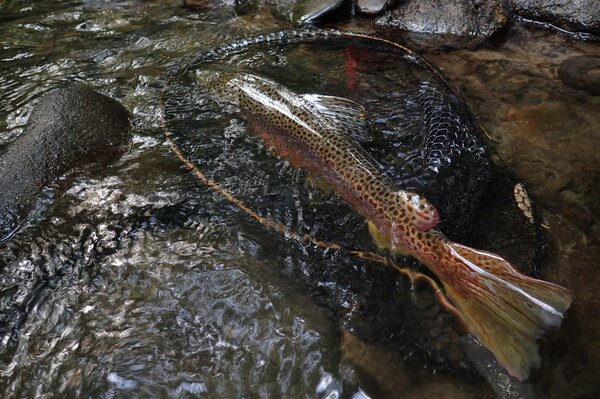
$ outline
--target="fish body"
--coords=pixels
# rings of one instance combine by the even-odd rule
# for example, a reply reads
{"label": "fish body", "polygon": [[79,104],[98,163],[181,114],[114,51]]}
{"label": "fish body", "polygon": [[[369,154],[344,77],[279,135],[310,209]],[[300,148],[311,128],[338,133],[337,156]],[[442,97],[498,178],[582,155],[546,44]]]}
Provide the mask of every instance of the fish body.
{"label": "fish body", "polygon": [[[473,125],[461,95],[436,67],[410,49],[398,43],[379,37],[348,31],[309,28],[303,29],[285,30],[245,37],[198,52],[187,58],[173,63],[163,76],[163,87],[159,96],[159,103],[164,115],[164,101],[166,92],[171,90],[171,84],[181,79],[189,72],[203,70],[202,65],[214,63],[241,54],[260,49],[281,51],[285,48],[307,43],[369,43],[400,57],[399,61],[427,73],[437,84],[421,86],[417,95],[395,100],[403,104],[397,108],[401,116],[392,111],[393,117],[401,117],[402,123],[393,128],[393,139],[376,147],[369,147],[372,151],[386,158],[396,151],[391,148],[386,148],[388,143],[401,151],[404,162],[400,163],[395,159],[386,159],[386,172],[401,186],[423,194],[445,213],[443,230],[452,237],[465,238],[471,226],[472,217],[491,174],[485,148],[473,132]],[[357,83],[357,60],[348,54],[354,61],[347,65],[348,84],[354,87]],[[405,141],[403,131],[424,139],[417,148]]]}
{"label": "fish body", "polygon": [[264,140],[294,163],[326,178],[348,202],[352,204],[369,219],[386,231],[392,228],[385,223],[397,220],[410,220],[423,231],[437,225],[439,218],[436,208],[424,198],[416,194],[398,189],[390,178],[385,175],[370,156],[361,148],[352,136],[362,135],[366,128],[363,108],[353,101],[338,97],[311,94],[299,96],[272,81],[254,75],[240,74],[228,80],[229,93],[237,93],[237,99],[241,108],[250,111],[245,114],[255,124]]}
{"label": "fish body", "polygon": [[412,256],[428,267],[441,281],[448,297],[457,308],[470,329],[512,375],[522,380],[527,378],[530,368],[540,364],[536,340],[546,329],[559,326],[572,298],[570,291],[557,285],[522,275],[500,256],[452,242],[434,227],[439,223],[439,213],[427,199],[415,193],[399,189],[355,139],[365,135],[366,118],[363,106],[345,98],[312,94],[298,94],[271,80],[250,74],[217,73],[212,76],[210,85],[224,98],[236,103],[253,125],[258,135],[282,157],[286,158],[295,166],[304,168],[326,179],[337,192],[371,223],[394,251]]}

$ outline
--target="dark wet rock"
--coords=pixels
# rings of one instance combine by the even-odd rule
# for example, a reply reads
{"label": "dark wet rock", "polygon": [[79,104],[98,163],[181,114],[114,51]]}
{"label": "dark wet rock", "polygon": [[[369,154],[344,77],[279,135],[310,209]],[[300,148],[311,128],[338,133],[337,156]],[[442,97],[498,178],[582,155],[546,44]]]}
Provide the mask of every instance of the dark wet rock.
{"label": "dark wet rock", "polygon": [[558,75],[562,82],[567,85],[577,89],[583,90],[592,95],[600,96],[600,56],[579,56],[567,59],[561,63],[558,69]]}
{"label": "dark wet rock", "polygon": [[73,168],[100,161],[105,162],[122,153],[129,137],[129,114],[121,104],[88,88],[77,86],[72,88],[57,89],[43,96],[32,112],[26,131],[0,157],[0,243],[12,235],[23,221],[38,199],[42,188]]}
{"label": "dark wet rock", "polygon": [[570,31],[585,32],[595,34],[600,34],[600,1],[593,0],[511,0],[515,13],[525,18],[536,21],[548,23]]}
{"label": "dark wet rock", "polygon": [[195,9],[200,9],[204,8],[211,3],[213,3],[208,0],[184,0],[183,5],[188,8]]}
{"label": "dark wet rock", "polygon": [[364,14],[371,15],[377,15],[388,9],[392,7],[396,2],[395,0],[356,0],[356,6],[358,11]]}
{"label": "dark wet rock", "polygon": [[532,386],[526,381],[522,382],[509,374],[498,362],[492,353],[479,342],[475,336],[471,334],[467,334],[460,339],[468,356],[471,360],[478,371],[488,382],[499,399],[532,399],[536,397]]}
{"label": "dark wet rock", "polygon": [[472,1],[454,0],[408,0],[377,19],[376,24],[380,26],[420,33],[448,34],[471,37],[489,37],[503,28],[508,21],[509,11],[506,2],[501,0],[476,0]]}
{"label": "dark wet rock", "polygon": [[[212,0],[223,5],[233,5],[238,14],[258,14],[265,11],[280,19],[289,20],[297,24],[314,24],[318,22],[328,21],[332,21],[351,18],[352,3],[347,0],[240,0],[236,1],[230,0]],[[209,0],[197,0],[198,3],[205,3]]]}
{"label": "dark wet rock", "polygon": [[[351,17],[351,3],[346,0],[236,0],[212,0],[223,5],[233,5],[238,14],[259,14],[265,11],[280,19],[290,20],[295,23],[300,24],[312,24],[326,20],[345,18]],[[195,0],[199,3],[205,3],[209,0]]]}
{"label": "dark wet rock", "polygon": [[329,17],[333,14],[341,10],[346,2],[345,0],[299,0],[295,6],[292,13],[292,21],[303,24],[310,24]]}

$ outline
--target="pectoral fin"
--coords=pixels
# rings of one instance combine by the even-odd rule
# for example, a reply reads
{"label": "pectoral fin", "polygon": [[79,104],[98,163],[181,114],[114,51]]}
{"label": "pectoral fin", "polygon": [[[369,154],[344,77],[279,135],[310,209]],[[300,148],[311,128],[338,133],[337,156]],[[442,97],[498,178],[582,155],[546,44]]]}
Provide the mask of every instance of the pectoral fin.
{"label": "pectoral fin", "polygon": [[307,179],[307,183],[311,186],[322,191],[328,193],[332,193],[336,191],[332,184],[323,177],[312,173],[308,173]]}
{"label": "pectoral fin", "polygon": [[394,254],[401,255],[406,255],[396,247],[393,246],[391,242],[391,237],[387,234],[380,232],[375,223],[369,220],[367,222],[368,226],[368,230],[370,234],[374,244],[381,250],[387,250]]}
{"label": "pectoral fin", "polygon": [[306,101],[312,112],[316,113],[335,129],[343,131],[359,142],[364,143],[372,141],[372,138],[369,132],[365,110],[363,106],[351,100],[342,97],[330,96],[315,94],[305,94],[302,98]]}

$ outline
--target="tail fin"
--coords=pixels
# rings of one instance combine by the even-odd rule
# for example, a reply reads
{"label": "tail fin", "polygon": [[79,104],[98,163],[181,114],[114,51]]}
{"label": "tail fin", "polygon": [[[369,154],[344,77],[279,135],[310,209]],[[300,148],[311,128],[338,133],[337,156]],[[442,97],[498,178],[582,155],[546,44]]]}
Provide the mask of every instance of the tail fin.
{"label": "tail fin", "polygon": [[446,242],[451,260],[451,266],[456,269],[457,278],[450,278],[442,282],[449,298],[461,312],[467,324],[482,342],[496,357],[509,373],[520,380],[528,379],[530,367],[539,367],[540,361],[536,339],[549,329],[558,327],[562,323],[563,314],[569,307],[573,298],[569,290],[560,286],[523,275],[517,271],[504,259],[492,253],[476,250],[456,243]]}

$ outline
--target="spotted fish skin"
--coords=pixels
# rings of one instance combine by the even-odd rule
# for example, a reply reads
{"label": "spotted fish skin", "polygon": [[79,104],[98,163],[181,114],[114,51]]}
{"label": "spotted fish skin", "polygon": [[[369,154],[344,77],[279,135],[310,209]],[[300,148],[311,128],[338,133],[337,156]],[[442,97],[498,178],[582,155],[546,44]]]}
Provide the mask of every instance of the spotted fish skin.
{"label": "spotted fish skin", "polygon": [[[350,100],[328,96],[309,95],[299,96],[275,82],[254,75],[240,74],[223,78],[227,82],[220,90],[229,97],[234,96],[236,101],[260,130],[268,133],[261,136],[274,147],[284,151],[292,149],[290,156],[304,160],[301,166],[327,178],[344,198],[353,205],[368,219],[376,223],[384,231],[391,231],[392,225],[401,220],[405,224],[410,223],[421,231],[426,231],[437,225],[439,218],[436,208],[424,198],[414,193],[398,189],[390,178],[383,173],[372,158],[351,137],[353,130],[364,128],[360,120],[364,115],[364,109]],[[354,116],[357,121],[343,122],[334,119],[339,113],[338,108],[333,111],[324,108],[333,105],[363,114]]]}
{"label": "spotted fish skin", "polygon": [[468,327],[510,373],[521,380],[527,379],[531,367],[538,367],[540,363],[536,339],[548,329],[558,327],[572,300],[572,293],[563,287],[522,275],[500,256],[453,242],[433,228],[438,224],[439,216],[436,208],[423,197],[409,191],[399,190],[352,137],[358,131],[365,128],[364,109],[358,104],[343,98],[311,94],[299,95],[271,80],[250,74],[212,73],[209,80],[204,82],[218,92],[220,97],[236,103],[256,128],[257,133],[282,157],[287,158],[293,164],[325,177],[341,196],[376,226],[379,235],[389,241],[389,248],[414,257],[428,267],[442,282],[447,296],[457,308]]}

